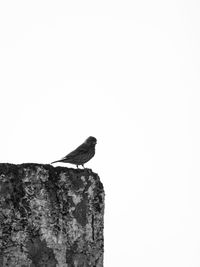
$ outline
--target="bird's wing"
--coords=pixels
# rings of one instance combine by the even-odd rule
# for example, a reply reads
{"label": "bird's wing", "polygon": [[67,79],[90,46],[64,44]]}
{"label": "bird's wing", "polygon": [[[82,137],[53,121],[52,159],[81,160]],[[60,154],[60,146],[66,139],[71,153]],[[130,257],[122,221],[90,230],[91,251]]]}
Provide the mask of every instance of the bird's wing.
{"label": "bird's wing", "polygon": [[88,152],[88,148],[87,145],[83,144],[81,145],[71,152],[61,159],[64,160],[69,159],[75,157],[73,156],[77,156],[79,154],[83,154]]}

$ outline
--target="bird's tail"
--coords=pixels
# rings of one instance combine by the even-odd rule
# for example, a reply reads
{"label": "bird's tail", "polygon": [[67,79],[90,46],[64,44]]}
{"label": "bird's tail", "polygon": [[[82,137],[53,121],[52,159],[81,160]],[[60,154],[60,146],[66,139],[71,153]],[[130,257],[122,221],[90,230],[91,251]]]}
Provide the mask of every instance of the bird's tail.
{"label": "bird's tail", "polygon": [[60,160],[56,160],[58,161],[51,162],[51,164],[55,163],[60,162]]}

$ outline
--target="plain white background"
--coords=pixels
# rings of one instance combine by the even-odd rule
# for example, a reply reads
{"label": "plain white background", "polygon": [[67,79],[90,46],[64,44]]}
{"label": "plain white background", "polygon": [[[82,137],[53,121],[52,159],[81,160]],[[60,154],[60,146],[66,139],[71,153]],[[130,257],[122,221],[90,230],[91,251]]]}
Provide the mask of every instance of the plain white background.
{"label": "plain white background", "polygon": [[200,267],[200,261],[200,113],[200,75],[200,4],[198,0],[138,1],[33,1],[0,1],[0,116],[1,120],[0,139],[0,161],[14,163],[32,162],[49,163],[64,156],[91,135],[95,136],[98,140],[96,155],[86,166],[99,174],[104,185],[106,193],[105,226],[105,267],[120,267],[124,266],[137,267]]}

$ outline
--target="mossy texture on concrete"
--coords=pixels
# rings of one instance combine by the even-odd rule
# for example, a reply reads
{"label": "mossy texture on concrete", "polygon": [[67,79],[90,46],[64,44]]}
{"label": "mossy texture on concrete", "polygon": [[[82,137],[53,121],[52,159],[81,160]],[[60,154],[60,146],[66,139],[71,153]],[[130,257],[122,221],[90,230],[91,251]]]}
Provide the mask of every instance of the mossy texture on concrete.
{"label": "mossy texture on concrete", "polygon": [[104,204],[104,191],[103,186],[97,174],[93,173],[90,169],[72,169],[61,167],[54,167],[50,165],[28,163],[19,165],[7,164],[0,164],[0,267],[103,267],[103,226]]}

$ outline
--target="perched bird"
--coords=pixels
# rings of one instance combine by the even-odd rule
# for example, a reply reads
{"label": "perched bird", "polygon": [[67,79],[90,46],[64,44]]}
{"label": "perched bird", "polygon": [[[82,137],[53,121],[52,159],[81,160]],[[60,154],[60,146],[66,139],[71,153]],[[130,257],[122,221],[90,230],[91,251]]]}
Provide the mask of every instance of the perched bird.
{"label": "perched bird", "polygon": [[95,154],[95,146],[97,142],[97,138],[91,136],[87,138],[83,144],[82,144],[70,153],[61,159],[53,162],[51,164],[58,162],[61,162],[75,164],[77,167],[77,169],[79,165],[82,165],[84,169],[84,164],[90,160]]}

